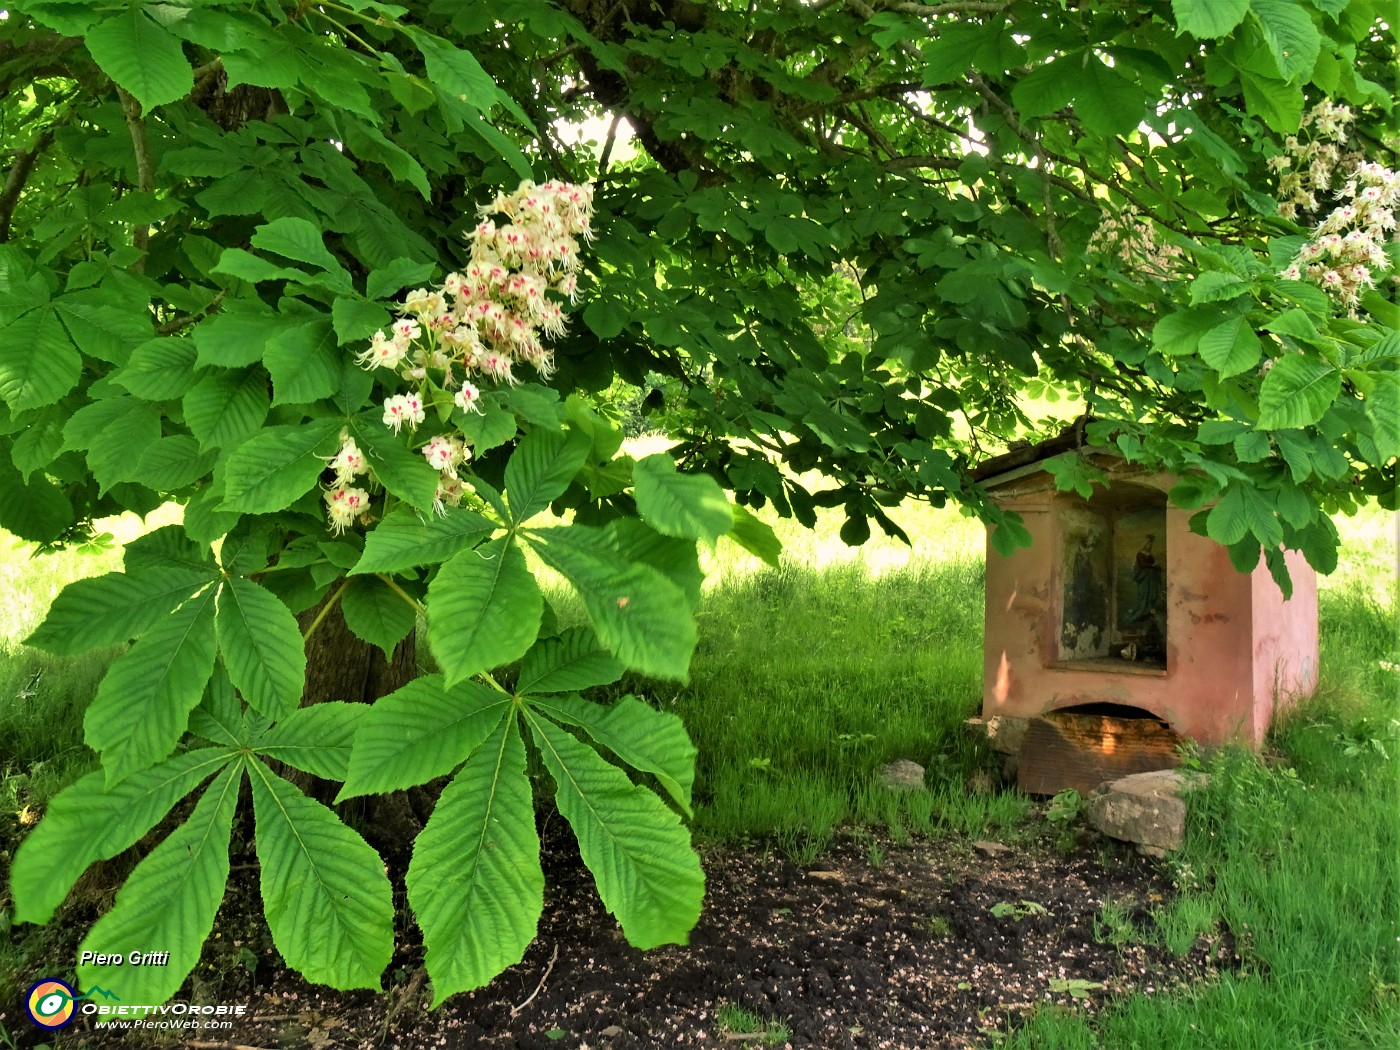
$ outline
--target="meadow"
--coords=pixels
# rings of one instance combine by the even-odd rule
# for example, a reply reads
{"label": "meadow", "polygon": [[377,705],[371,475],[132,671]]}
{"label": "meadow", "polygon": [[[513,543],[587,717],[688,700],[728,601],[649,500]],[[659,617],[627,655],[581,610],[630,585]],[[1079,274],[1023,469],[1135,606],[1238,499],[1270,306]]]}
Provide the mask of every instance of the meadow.
{"label": "meadow", "polygon": [[[707,556],[708,580],[700,614],[700,644],[687,685],[630,679],[613,688],[640,692],[683,718],[699,750],[695,831],[700,843],[777,851],[808,865],[844,833],[897,843],[911,837],[991,837],[1034,849],[1066,848],[1044,819],[1044,805],[990,783],[991,756],[963,724],[980,705],[983,541],[980,524],[950,511],[907,504],[894,515],[914,540],[912,548],[878,535],[857,552],[840,542],[834,516],[812,531],[777,521],[785,547],[781,568],[770,568],[725,543]],[[1331,1048],[1400,1046],[1400,678],[1393,518],[1374,510],[1338,523],[1346,542],[1339,571],[1324,582],[1321,600],[1322,682],[1317,694],[1279,722],[1263,755],[1228,750],[1190,758],[1213,774],[1210,788],[1193,797],[1186,847],[1164,863],[1179,891],[1136,925],[1104,908],[1104,937],[1155,942],[1185,954],[1200,935],[1227,928],[1237,940],[1244,966],[1215,982],[1168,995],[1133,994],[1089,1017],[1080,1011],[1046,1006],[1015,1031],[988,1034],[989,1043],[1021,1048]],[[81,714],[113,653],[66,661],[27,649],[20,642],[65,582],[116,567],[120,544],[143,526],[129,517],[105,523],[112,540],[31,561],[29,548],[0,535],[0,848],[11,850],[57,790],[96,764],[82,743]],[[900,757],[927,767],[929,791],[898,796],[874,787],[878,766]],[[9,930],[0,890],[0,971],[22,954],[23,930]],[[556,596],[562,620],[569,616],[568,598]]]}

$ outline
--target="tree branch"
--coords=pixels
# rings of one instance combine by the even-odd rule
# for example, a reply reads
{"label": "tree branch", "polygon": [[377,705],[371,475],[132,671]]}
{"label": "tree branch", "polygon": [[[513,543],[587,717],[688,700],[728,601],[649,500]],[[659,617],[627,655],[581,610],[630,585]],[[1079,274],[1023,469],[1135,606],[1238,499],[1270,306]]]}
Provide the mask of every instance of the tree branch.
{"label": "tree branch", "polygon": [[[116,87],[130,133],[137,166],[137,189],[144,193],[151,193],[154,188],[154,175],[145,126],[139,102],[122,87]],[[134,228],[132,238],[133,247],[145,254],[149,241],[150,228],[148,224],[140,224]],[[144,257],[132,265],[133,272],[140,273],[144,270]]]}
{"label": "tree branch", "polygon": [[43,132],[29,149],[16,151],[14,162],[6,179],[4,187],[0,191],[0,244],[9,241],[10,225],[14,210],[40,155],[53,141],[53,131],[49,129]]}
{"label": "tree branch", "polygon": [[1003,10],[1010,6],[1010,2],[991,2],[991,0],[965,0],[965,2],[951,2],[932,5],[910,2],[899,2],[886,5],[884,9],[923,16],[938,16],[948,14],[962,14],[995,13]]}
{"label": "tree branch", "polygon": [[614,115],[609,127],[599,161],[598,176],[600,180],[606,175],[612,150],[614,146],[616,136],[620,123],[623,118],[620,112]]}
{"label": "tree branch", "polygon": [[227,289],[220,289],[205,309],[200,314],[178,315],[168,319],[157,326],[156,332],[161,335],[170,335],[178,332],[192,325],[218,311],[224,298],[227,293]]}

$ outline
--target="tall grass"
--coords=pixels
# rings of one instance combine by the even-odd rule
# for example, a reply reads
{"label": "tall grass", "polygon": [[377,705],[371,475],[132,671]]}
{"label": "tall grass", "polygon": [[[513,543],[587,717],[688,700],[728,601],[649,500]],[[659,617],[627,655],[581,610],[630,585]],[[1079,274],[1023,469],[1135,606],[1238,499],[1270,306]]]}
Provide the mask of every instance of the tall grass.
{"label": "tall grass", "polygon": [[880,536],[858,552],[838,540],[839,516],[824,517],[813,534],[787,522],[776,522],[786,544],[782,567],[773,569],[723,546],[708,559],[709,580],[699,614],[699,644],[686,688],[631,681],[682,717],[699,751],[696,828],[701,838],[728,844],[768,838],[800,860],[824,849],[837,827],[854,820],[928,832],[952,806],[923,792],[901,797],[871,786],[881,763],[908,758],[928,767],[930,784],[958,784],[989,759],[962,724],[981,704],[982,529],[953,512],[907,506],[899,516],[914,541],[912,548]]}

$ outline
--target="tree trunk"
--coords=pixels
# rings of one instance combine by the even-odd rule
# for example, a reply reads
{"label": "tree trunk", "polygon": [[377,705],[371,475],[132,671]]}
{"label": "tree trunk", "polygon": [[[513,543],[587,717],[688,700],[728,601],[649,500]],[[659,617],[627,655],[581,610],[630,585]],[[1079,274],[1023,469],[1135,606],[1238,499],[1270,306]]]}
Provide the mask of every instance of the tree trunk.
{"label": "tree trunk", "polygon": [[[415,633],[411,633],[394,650],[392,659],[386,661],[382,651],[357,638],[348,628],[337,602],[317,626],[306,645],[307,664],[302,706],[329,701],[369,703],[405,685],[417,675]],[[406,864],[413,841],[427,816],[418,812],[405,791],[358,799],[342,807],[342,816],[351,820],[387,861],[396,866]],[[336,791],[327,783],[302,774],[297,777],[309,794],[327,803]],[[322,610],[326,599],[297,617],[304,632]]]}

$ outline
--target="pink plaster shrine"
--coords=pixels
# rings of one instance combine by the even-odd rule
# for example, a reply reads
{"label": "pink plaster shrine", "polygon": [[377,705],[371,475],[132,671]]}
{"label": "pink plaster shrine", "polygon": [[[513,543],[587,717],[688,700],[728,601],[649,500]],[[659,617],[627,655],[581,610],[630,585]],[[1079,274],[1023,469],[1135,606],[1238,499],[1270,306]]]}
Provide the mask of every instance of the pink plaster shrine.
{"label": "pink plaster shrine", "polygon": [[1109,473],[1112,483],[1089,499],[1056,491],[1051,477],[1037,461],[988,475],[996,460],[978,472],[997,504],[1021,514],[1033,544],[1004,557],[987,545],[983,717],[1037,718],[1051,712],[1107,704],[1133,708],[1164,721],[1174,731],[1208,746],[1233,742],[1259,747],[1276,710],[1316,688],[1318,661],[1317,585],[1314,570],[1294,551],[1286,556],[1295,591],[1286,602],[1262,561],[1251,575],[1237,573],[1223,547],[1188,530],[1194,511],[1172,508],[1165,497],[1176,478],[1140,471],[1111,453],[1091,453],[1092,462]]}

